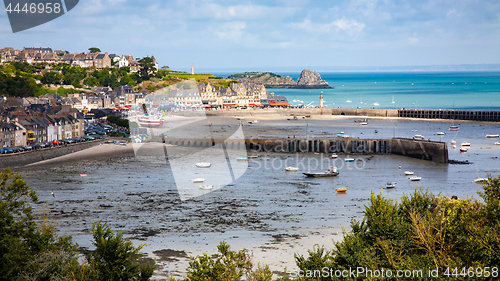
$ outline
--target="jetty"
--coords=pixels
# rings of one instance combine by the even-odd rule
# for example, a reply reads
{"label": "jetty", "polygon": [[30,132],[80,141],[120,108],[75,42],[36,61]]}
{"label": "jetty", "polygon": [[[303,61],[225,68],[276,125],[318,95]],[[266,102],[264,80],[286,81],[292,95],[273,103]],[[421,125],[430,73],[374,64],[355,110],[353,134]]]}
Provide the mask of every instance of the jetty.
{"label": "jetty", "polygon": [[500,111],[485,111],[463,110],[439,110],[417,109],[399,109],[398,112],[398,117],[415,118],[438,119],[466,120],[481,121],[485,121],[500,122]]}
{"label": "jetty", "polygon": [[403,138],[381,139],[360,139],[338,138],[321,138],[299,139],[281,138],[265,139],[261,138],[257,139],[213,139],[209,140],[205,139],[177,139],[167,138],[160,141],[170,145],[207,148],[218,145],[225,149],[248,150],[246,151],[261,152],[302,153],[324,153],[329,154],[333,153],[356,154],[394,154],[440,163],[449,163],[447,143],[435,141],[416,140]]}

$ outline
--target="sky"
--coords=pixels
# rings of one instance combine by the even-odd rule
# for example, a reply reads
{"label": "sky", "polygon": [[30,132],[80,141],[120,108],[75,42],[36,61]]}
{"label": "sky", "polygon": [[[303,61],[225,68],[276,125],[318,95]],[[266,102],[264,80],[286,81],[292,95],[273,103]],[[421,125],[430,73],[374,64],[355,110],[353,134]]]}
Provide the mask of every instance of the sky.
{"label": "sky", "polygon": [[168,66],[172,69],[189,71],[193,62],[196,71],[261,71],[286,70],[299,71],[304,68],[320,71],[330,69],[350,69],[360,67],[376,67],[481,64],[500,64],[500,0],[335,0],[319,1],[297,0],[272,0],[260,1],[238,0],[231,1],[201,0],[81,0],[77,6],[66,14],[45,24],[17,33],[12,33],[6,10],[0,11],[0,47],[47,47],[75,52],[85,52],[91,47],[98,47],[104,52],[140,57],[154,55],[160,66]]}

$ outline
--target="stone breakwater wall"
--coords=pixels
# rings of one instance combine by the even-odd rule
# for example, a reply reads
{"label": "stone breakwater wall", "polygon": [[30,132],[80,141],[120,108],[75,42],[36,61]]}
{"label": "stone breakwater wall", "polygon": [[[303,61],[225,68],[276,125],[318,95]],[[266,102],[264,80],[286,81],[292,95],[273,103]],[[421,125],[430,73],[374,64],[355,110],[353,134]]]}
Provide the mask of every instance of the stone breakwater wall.
{"label": "stone breakwater wall", "polygon": [[382,117],[398,117],[398,110],[394,109],[354,109],[332,108],[267,108],[265,109],[243,109],[221,110],[215,110],[205,111],[205,114],[209,116],[241,116],[264,115],[273,115],[294,116],[317,115],[363,116]]}
{"label": "stone breakwater wall", "polygon": [[328,138],[322,139],[292,139],[288,138],[280,139],[214,139],[210,140],[204,139],[175,139],[167,138],[164,143],[178,146],[207,148],[213,146],[219,145],[225,149],[229,149],[244,150],[258,152],[273,152],[306,153],[311,152],[332,154],[330,153],[356,154],[395,154],[440,163],[449,163],[447,144],[443,142],[427,141],[400,138],[386,139],[332,139]]}
{"label": "stone breakwater wall", "polygon": [[11,154],[0,154],[0,168],[9,168],[19,167],[38,162],[58,157],[89,148],[100,144],[104,142],[103,140],[95,140],[79,143],[71,144],[49,148],[47,148]]}

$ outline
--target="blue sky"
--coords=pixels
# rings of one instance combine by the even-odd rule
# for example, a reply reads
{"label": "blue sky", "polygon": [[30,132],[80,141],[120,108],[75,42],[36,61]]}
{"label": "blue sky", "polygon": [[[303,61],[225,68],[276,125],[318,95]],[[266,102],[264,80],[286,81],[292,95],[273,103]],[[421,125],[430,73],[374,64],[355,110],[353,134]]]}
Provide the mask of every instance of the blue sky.
{"label": "blue sky", "polygon": [[500,0],[386,0],[310,1],[305,0],[249,1],[182,0],[178,1],[142,0],[83,0],[67,14],[48,23],[28,30],[12,34],[5,9],[0,14],[0,45],[21,48],[25,46],[41,46],[67,50],[71,52],[83,52],[94,45],[105,52],[138,56],[154,55],[161,66],[166,65],[179,70],[189,70],[192,62],[197,70],[255,70],[270,71],[284,68],[300,71],[303,67],[318,70],[331,68],[370,67],[471,64],[500,64]]}

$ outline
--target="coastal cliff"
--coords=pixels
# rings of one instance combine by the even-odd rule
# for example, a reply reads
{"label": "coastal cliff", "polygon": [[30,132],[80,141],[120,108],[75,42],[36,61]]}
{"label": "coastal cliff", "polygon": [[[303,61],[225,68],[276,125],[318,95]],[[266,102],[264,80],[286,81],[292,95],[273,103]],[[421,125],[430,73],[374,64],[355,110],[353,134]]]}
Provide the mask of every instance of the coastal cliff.
{"label": "coastal cliff", "polygon": [[285,88],[308,89],[313,89],[332,88],[326,81],[322,80],[320,75],[316,72],[304,69],[296,83],[291,77],[287,76],[282,76],[274,73],[268,72],[246,72],[242,73],[234,74],[227,78],[231,79],[238,81],[242,83],[252,83],[263,84],[267,88]]}

